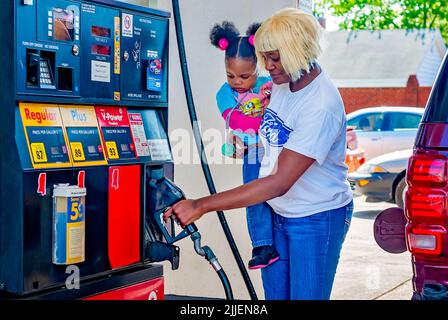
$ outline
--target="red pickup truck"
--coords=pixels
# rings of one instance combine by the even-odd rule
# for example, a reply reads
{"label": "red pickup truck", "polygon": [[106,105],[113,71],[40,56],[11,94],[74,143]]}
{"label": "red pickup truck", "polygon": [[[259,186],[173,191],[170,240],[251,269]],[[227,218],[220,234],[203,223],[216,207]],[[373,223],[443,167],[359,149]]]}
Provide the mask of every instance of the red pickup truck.
{"label": "red pickup truck", "polygon": [[430,95],[416,138],[412,156],[409,161],[406,179],[408,188],[405,195],[405,204],[404,209],[394,208],[387,209],[377,216],[374,226],[374,232],[377,243],[385,250],[392,253],[399,253],[408,250],[412,253],[413,274],[413,294],[412,299],[448,300],[448,238],[447,234],[448,226],[448,53],[442,63],[435,83]]}

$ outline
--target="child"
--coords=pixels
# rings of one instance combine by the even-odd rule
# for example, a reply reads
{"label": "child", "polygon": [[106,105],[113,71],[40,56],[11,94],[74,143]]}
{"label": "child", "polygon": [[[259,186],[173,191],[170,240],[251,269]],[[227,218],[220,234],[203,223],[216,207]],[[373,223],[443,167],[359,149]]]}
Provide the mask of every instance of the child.
{"label": "child", "polygon": [[[225,64],[227,76],[227,82],[223,84],[216,96],[218,108],[226,122],[226,131],[231,129],[233,134],[241,139],[247,148],[244,156],[243,173],[243,182],[248,183],[258,178],[263,148],[258,145],[258,131],[264,111],[268,104],[271,92],[272,84],[269,77],[258,77],[256,69],[257,63],[254,45],[254,35],[261,24],[252,24],[248,29],[245,36],[241,36],[233,23],[225,21],[220,25],[215,25],[211,31],[210,38],[212,44],[225,52]],[[266,202],[255,205],[246,208],[248,228],[253,247],[252,258],[248,264],[249,269],[257,269],[265,267],[278,260],[279,256],[273,244],[273,233],[272,214]],[[226,144],[222,152],[228,156],[235,156],[235,149],[232,144]]]}

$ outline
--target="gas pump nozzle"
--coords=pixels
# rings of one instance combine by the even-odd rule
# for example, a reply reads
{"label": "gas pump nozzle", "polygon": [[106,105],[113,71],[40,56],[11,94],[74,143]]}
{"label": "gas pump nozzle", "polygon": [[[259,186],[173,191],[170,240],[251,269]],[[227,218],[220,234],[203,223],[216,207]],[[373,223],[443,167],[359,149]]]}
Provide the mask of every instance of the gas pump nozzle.
{"label": "gas pump nozzle", "polygon": [[[146,197],[147,209],[145,229],[146,242],[145,249],[146,257],[153,262],[170,261],[173,271],[179,268],[180,248],[174,245],[174,243],[196,232],[198,228],[193,224],[188,226],[176,235],[175,221],[172,217],[167,223],[164,222],[163,217],[164,212],[173,205],[181,200],[185,199],[183,192],[172,182],[157,171],[153,171],[147,178],[147,195]],[[165,241],[160,241],[160,233]]]}
{"label": "gas pump nozzle", "polygon": [[178,224],[174,217],[170,217],[168,224],[164,222],[163,217],[164,213],[173,205],[178,202],[185,199],[185,195],[180,188],[167,178],[165,177],[160,179],[154,178],[150,178],[148,185],[150,189],[150,195],[148,202],[154,221],[159,228],[168,244],[172,244],[193,234],[198,231],[198,230],[195,224],[191,224],[185,227],[182,231],[177,234],[175,232],[174,223]]}
{"label": "gas pump nozzle", "polygon": [[[168,246],[180,240],[190,236],[194,244],[194,248],[197,254],[204,257],[212,266],[219,276],[224,287],[227,299],[232,300],[233,294],[227,277],[217,258],[209,246],[201,246],[201,236],[195,224],[193,223],[188,225],[178,233],[176,234],[174,226],[177,222],[172,216],[167,224],[163,221],[163,216],[166,211],[176,203],[186,198],[182,190],[171,181],[165,177],[150,177],[147,186],[148,189],[147,206],[150,209],[153,220],[162,234],[166,241]],[[180,253],[177,246],[177,254]]]}

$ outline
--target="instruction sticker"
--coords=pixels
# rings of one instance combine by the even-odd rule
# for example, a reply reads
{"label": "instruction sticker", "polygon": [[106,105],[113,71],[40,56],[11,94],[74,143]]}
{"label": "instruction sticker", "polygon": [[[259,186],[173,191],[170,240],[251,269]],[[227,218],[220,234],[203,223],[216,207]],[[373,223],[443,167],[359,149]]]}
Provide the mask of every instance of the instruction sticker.
{"label": "instruction sticker", "polygon": [[168,142],[166,139],[150,139],[152,140],[148,140],[151,158],[154,161],[161,161],[172,160]]}
{"label": "instruction sticker", "polygon": [[111,65],[109,62],[105,62],[93,60],[91,62],[91,80],[93,81],[109,83],[111,82]]}
{"label": "instruction sticker", "polygon": [[123,13],[122,16],[122,36],[125,37],[133,37],[133,15]]}
{"label": "instruction sticker", "polygon": [[137,155],[140,157],[146,156],[150,156],[149,146],[148,143],[141,114],[137,113],[129,113],[129,118],[131,129],[134,139]]}

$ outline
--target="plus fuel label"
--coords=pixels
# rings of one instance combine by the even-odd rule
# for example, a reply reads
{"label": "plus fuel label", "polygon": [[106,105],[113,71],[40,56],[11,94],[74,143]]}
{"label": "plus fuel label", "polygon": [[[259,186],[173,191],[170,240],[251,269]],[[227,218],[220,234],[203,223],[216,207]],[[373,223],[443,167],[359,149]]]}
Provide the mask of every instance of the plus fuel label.
{"label": "plus fuel label", "polygon": [[104,152],[104,147],[101,140],[95,109],[93,106],[60,106],[60,110],[63,121],[72,159],[75,166],[98,165],[107,164]]}

